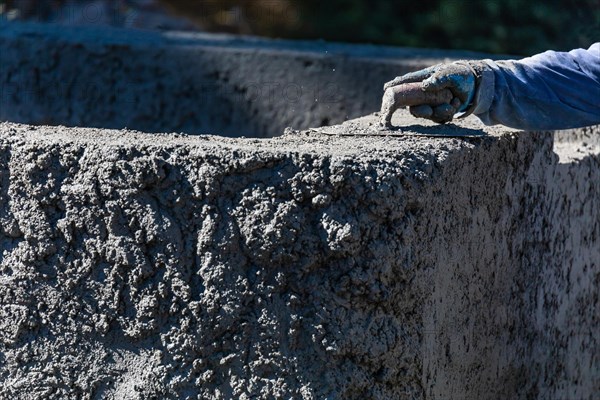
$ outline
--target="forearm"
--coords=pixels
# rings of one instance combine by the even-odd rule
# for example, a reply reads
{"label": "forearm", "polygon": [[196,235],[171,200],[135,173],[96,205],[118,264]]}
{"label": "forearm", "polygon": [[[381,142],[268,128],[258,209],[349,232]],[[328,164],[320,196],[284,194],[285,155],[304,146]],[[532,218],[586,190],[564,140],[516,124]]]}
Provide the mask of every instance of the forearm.
{"label": "forearm", "polygon": [[596,44],[587,50],[580,49],[567,53],[562,53],[549,51],[536,56],[517,61],[497,61],[486,60],[476,63],[480,72],[480,83],[472,112],[488,125],[501,124],[519,129],[538,130],[565,129],[600,124],[600,44]]}

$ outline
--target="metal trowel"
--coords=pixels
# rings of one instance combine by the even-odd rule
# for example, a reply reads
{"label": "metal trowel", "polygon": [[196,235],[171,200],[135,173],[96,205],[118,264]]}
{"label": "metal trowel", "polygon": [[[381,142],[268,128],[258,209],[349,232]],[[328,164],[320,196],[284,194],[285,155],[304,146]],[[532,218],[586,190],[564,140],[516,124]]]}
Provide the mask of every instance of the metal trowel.
{"label": "metal trowel", "polygon": [[[442,125],[438,124],[433,125],[429,124],[424,125],[417,123],[413,125],[402,127],[396,127],[392,125],[392,117],[395,111],[401,108],[426,104],[434,107],[439,105],[451,103],[454,96],[450,90],[445,90],[434,92],[428,92],[424,91],[421,83],[408,83],[387,90],[383,99],[381,112],[365,117],[345,122],[341,125],[309,129],[313,132],[334,136],[370,136],[393,137],[419,136],[444,138],[453,137],[460,137],[464,138],[485,136],[484,132],[460,127],[453,124]],[[415,122],[424,120],[415,120]]]}

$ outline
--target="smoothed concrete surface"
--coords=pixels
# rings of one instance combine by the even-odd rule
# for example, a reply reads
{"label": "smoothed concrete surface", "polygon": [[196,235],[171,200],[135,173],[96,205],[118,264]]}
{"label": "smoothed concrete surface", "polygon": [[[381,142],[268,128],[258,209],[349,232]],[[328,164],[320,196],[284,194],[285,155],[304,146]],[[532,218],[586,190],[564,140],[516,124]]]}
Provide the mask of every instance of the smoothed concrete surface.
{"label": "smoothed concrete surface", "polygon": [[[592,399],[600,381],[599,319],[600,257],[600,155],[573,139],[559,139],[587,152],[576,159],[560,154],[558,134],[484,128],[472,117],[454,127],[421,127],[410,116],[399,114],[395,123],[408,126],[403,137],[336,137],[313,132],[288,131],[283,137],[264,140],[157,134],[0,123],[0,397],[13,399],[48,398],[349,399]],[[437,131],[486,132],[484,137],[463,139],[409,136]],[[377,120],[373,115],[339,129],[351,133]],[[600,135],[596,126],[587,134]]]}
{"label": "smoothed concrete surface", "polygon": [[403,49],[375,46],[362,46],[317,42],[271,40],[225,35],[168,32],[164,33],[93,27],[67,27],[56,25],[0,22],[0,120],[38,125],[58,125],[139,130],[146,132],[175,132],[229,136],[264,137],[278,136],[289,126],[298,129],[334,124],[380,110],[383,83],[399,75],[449,59],[466,58],[483,58],[482,54],[468,52]]}

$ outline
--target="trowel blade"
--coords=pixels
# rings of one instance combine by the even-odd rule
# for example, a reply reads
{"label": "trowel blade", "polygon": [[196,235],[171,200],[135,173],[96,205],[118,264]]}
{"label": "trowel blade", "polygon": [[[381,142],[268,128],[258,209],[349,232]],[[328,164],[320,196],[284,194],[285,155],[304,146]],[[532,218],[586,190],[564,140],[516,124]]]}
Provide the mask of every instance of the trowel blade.
{"label": "trowel blade", "polygon": [[[310,129],[309,132],[317,133],[331,136],[360,137],[417,137],[440,138],[478,138],[485,137],[487,133],[482,129],[475,129],[465,126],[459,126],[452,123],[443,125],[429,123],[421,124],[416,121],[413,123],[414,118],[409,117],[396,119],[401,124],[396,124],[391,128],[382,125],[378,113],[352,120],[346,121],[339,125],[328,126]],[[409,125],[402,125],[402,122],[407,123],[412,123]]]}
{"label": "trowel blade", "polygon": [[341,129],[338,125],[333,127],[329,127],[313,128],[309,130],[310,132],[319,133],[331,136],[405,136],[401,129],[396,129],[392,130],[386,129],[380,129],[373,127],[356,130],[348,131],[350,130]]}
{"label": "trowel blade", "polygon": [[458,131],[455,133],[425,133],[415,132],[411,130],[404,130],[401,128],[396,127],[391,129],[372,127],[355,130],[340,129],[340,126],[333,126],[331,127],[325,127],[309,129],[309,132],[324,134],[330,136],[357,137],[416,137],[439,138],[479,138],[487,136],[484,133],[480,134],[471,134]]}

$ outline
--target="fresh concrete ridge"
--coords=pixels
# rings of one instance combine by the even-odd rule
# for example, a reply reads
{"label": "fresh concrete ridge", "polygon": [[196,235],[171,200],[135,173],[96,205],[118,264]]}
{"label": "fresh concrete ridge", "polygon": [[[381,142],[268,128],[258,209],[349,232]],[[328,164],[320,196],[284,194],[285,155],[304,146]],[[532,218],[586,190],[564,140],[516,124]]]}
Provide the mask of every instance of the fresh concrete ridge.
{"label": "fresh concrete ridge", "polygon": [[[509,398],[592,399],[600,379],[599,307],[600,271],[600,128],[559,134],[486,129],[487,136],[466,139],[417,137],[333,137],[311,132],[291,132],[280,138],[265,140],[173,135],[75,128],[34,127],[2,123],[0,135],[0,398],[109,398],[128,399],[169,398],[428,399],[504,399]],[[397,124],[412,125],[405,133],[470,133],[483,128],[471,117],[459,127],[418,127],[410,116],[400,115]],[[352,134],[377,119],[369,117],[338,129]]]}

